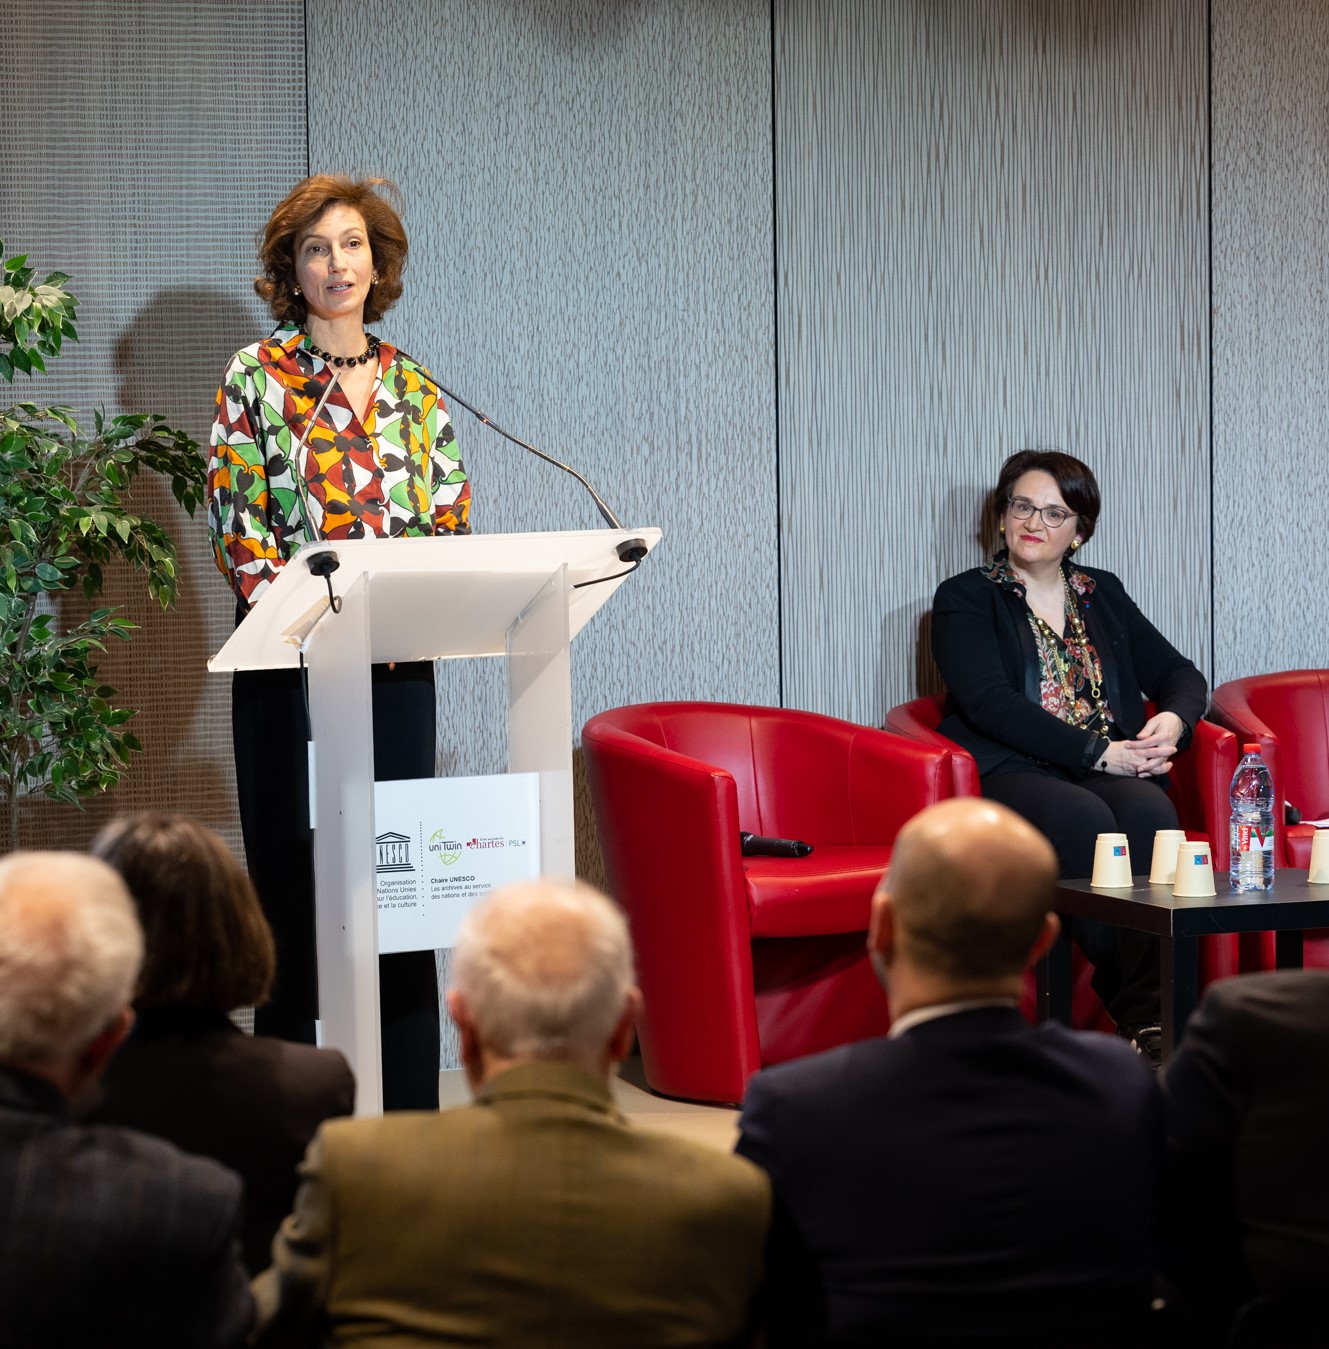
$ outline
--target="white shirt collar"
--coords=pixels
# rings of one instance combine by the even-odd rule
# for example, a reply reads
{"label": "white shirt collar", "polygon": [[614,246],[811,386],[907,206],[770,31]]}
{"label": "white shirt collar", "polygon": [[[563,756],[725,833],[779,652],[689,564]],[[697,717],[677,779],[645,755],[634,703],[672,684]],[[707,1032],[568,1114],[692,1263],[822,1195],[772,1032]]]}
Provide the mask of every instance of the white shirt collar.
{"label": "white shirt collar", "polygon": [[1019,1005],[1014,998],[990,997],[930,1005],[912,1010],[893,1022],[888,1030],[888,1038],[896,1038],[919,1025],[938,1018],[987,1007],[1002,1007],[1015,1008]]}

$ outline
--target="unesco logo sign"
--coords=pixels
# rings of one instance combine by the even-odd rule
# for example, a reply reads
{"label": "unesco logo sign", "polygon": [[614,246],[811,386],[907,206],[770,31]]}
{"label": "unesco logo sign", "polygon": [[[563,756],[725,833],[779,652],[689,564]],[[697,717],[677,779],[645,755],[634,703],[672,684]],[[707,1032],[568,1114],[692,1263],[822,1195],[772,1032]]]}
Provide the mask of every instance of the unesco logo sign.
{"label": "unesco logo sign", "polygon": [[377,836],[375,840],[376,852],[376,871],[379,875],[414,871],[410,856],[410,838],[406,835],[394,832],[386,832]]}

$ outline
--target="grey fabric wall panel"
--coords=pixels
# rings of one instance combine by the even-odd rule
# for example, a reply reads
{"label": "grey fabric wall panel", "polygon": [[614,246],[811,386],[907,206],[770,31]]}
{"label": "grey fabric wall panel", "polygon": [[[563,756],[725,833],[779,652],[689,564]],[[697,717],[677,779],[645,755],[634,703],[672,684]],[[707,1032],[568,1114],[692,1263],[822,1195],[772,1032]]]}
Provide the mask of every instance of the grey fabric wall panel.
{"label": "grey fabric wall panel", "polygon": [[[88,410],[155,411],[206,443],[218,378],[231,351],[268,329],[250,285],[255,270],[253,232],[281,191],[304,171],[303,7],[298,0],[195,0],[189,5],[55,0],[38,5],[3,2],[0,9],[6,41],[6,73],[0,91],[6,173],[0,178],[0,234],[42,270],[66,270],[81,301],[78,344],[53,367],[55,375],[14,392]],[[119,790],[92,803],[86,815],[38,801],[25,812],[25,841],[35,846],[79,846],[115,810],[155,807],[186,810],[220,829],[237,849],[227,676],[207,676],[203,665],[232,629],[234,606],[209,554],[203,519],[189,521],[157,482],[145,481],[135,500],[172,530],[180,548],[182,571],[179,606],[166,615],[146,600],[136,579],[112,575],[106,595],[141,626],[129,645],[109,652],[102,674],[140,714],[133,727],[146,747]]]}
{"label": "grey fabric wall panel", "polygon": [[[687,0],[662,6],[589,0],[392,2],[319,4],[308,34],[312,167],[391,176],[403,189],[412,253],[405,298],[379,327],[511,431],[581,468],[628,524],[660,524],[666,541],[576,642],[573,719],[628,701],[691,696],[778,702],[771,216],[769,9],[764,0]],[[489,532],[598,527],[600,518],[578,484],[509,445],[454,407],[459,442],[475,487],[474,527]],[[493,771],[504,764],[500,691],[492,670],[443,669],[443,755],[453,771]],[[599,870],[581,792],[578,864],[590,875]],[[348,82],[347,63],[373,77]]]}
{"label": "grey fabric wall panel", "polygon": [[1206,24],[1204,7],[1185,0],[1099,0],[1083,3],[777,0],[775,7],[776,209],[784,701],[872,723],[895,702],[938,687],[926,649],[925,616],[938,581],[981,560],[978,509],[1005,455],[1030,445],[1063,447],[1094,466],[1105,493],[1104,517],[1084,560],[1119,573],[1155,623],[1200,664],[1208,665]]}
{"label": "grey fabric wall panel", "polygon": [[[405,297],[378,328],[509,430],[582,470],[627,525],[659,524],[666,541],[577,640],[574,649],[574,726],[601,708],[647,699],[690,697],[779,701],[771,275],[770,34],[765,0],[692,1],[650,6],[611,0],[392,1],[369,8],[348,2],[319,4],[309,31],[310,154],[313,170],[391,176],[404,192],[412,252]],[[488,532],[596,528],[602,521],[579,484],[506,442],[454,406],[459,443],[474,484],[474,528]],[[451,773],[501,772],[507,762],[499,662],[440,664],[440,755]],[[576,828],[578,873],[604,884],[598,845],[579,761]],[[442,1063],[459,1062],[455,1033],[445,1019]],[[347,61],[376,77],[348,83]]]}
{"label": "grey fabric wall panel", "polygon": [[1251,5],[1238,0],[1213,0],[1213,251],[1215,630],[1217,679],[1329,664],[1323,579],[1329,552],[1324,530],[1329,508],[1329,265],[1329,113],[1325,95],[1329,53],[1329,4],[1287,0]]}

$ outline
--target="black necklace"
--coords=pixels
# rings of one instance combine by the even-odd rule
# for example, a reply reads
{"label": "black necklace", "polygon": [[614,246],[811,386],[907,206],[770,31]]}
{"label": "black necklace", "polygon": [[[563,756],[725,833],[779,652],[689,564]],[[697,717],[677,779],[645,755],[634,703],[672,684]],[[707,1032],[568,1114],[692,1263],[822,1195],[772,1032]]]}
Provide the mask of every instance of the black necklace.
{"label": "black necklace", "polygon": [[359,356],[351,357],[335,356],[316,345],[306,334],[311,354],[338,368],[362,366],[377,356],[380,344],[379,339],[371,334],[366,334],[367,347]]}

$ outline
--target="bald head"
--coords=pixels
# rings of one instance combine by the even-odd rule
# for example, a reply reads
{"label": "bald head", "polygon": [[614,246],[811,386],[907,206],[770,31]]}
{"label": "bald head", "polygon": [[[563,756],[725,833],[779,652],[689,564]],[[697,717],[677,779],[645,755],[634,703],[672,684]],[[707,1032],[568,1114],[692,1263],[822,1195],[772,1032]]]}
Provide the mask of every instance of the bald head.
{"label": "bald head", "polygon": [[101,861],[69,852],[16,853],[0,861],[0,1061],[31,1067],[59,1065],[77,1057],[128,1007],[143,955],[143,938],[132,900],[118,873]]}
{"label": "bald head", "polygon": [[[634,978],[631,945],[624,916],[607,897],[582,882],[542,879],[499,888],[475,906],[463,921],[453,951],[452,984],[481,1048],[502,1059],[568,1059],[598,1065],[632,1001]],[[456,1018],[458,1005],[450,999]]]}
{"label": "bald head", "polygon": [[1000,804],[976,798],[958,798],[931,806],[908,822],[896,839],[889,870],[878,891],[887,895],[894,917],[894,935],[899,951],[922,973],[963,983],[1007,979],[1022,972],[1043,929],[1055,895],[1059,866],[1049,840],[1023,819]]}

